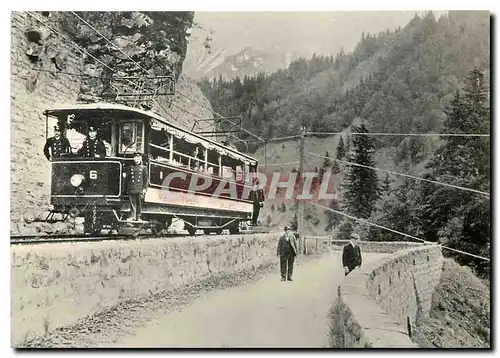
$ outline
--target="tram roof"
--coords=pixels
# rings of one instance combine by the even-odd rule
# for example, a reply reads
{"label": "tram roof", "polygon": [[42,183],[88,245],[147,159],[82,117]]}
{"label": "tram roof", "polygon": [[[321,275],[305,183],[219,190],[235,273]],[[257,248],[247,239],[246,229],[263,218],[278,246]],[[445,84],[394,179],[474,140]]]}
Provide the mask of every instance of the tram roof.
{"label": "tram roof", "polygon": [[73,104],[64,106],[60,106],[48,108],[42,113],[46,115],[58,117],[61,115],[68,115],[73,113],[76,111],[89,115],[94,112],[116,112],[125,114],[128,113],[134,113],[134,115],[138,115],[144,119],[152,118],[179,131],[187,133],[199,139],[243,157],[252,162],[258,163],[256,159],[233,148],[224,145],[183,128],[168,121],[159,115],[151,111],[146,111],[136,108],[120,104],[106,103],[91,103],[89,104]]}

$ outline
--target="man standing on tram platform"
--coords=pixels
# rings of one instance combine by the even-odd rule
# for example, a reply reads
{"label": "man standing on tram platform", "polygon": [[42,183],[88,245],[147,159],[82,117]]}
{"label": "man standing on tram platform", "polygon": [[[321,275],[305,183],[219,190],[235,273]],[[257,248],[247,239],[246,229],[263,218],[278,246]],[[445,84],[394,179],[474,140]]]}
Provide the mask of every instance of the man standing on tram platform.
{"label": "man standing on tram platform", "polygon": [[62,155],[71,153],[71,147],[69,142],[67,138],[61,135],[61,130],[58,126],[54,126],[54,136],[47,139],[43,150],[44,154],[48,160],[52,160],[56,158],[60,158]]}
{"label": "man standing on tram platform", "polygon": [[97,138],[97,128],[92,126],[89,129],[88,135],[83,142],[82,147],[78,150],[77,155],[81,157],[106,157],[106,148],[104,143],[101,139]]}
{"label": "man standing on tram platform", "polygon": [[261,187],[259,181],[257,180],[255,184],[251,193],[251,199],[253,203],[252,224],[254,226],[256,226],[260,211],[260,210],[263,206],[264,199],[264,191]]}
{"label": "man standing on tram platform", "polygon": [[129,197],[131,209],[131,215],[126,221],[141,221],[142,204],[148,185],[148,172],[146,166],[142,162],[142,154],[138,152],[134,152],[133,164],[128,168],[127,175],[127,189]]}

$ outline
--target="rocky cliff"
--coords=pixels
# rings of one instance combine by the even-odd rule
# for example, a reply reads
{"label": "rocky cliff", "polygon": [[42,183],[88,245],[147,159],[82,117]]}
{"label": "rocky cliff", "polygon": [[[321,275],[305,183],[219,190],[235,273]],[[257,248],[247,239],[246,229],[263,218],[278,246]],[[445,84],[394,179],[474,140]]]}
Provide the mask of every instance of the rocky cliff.
{"label": "rocky cliff", "polygon": [[211,107],[195,83],[181,74],[187,47],[188,31],[192,23],[193,13],[187,12],[87,12],[74,14],[70,12],[13,12],[11,19],[11,224],[11,234],[45,232],[65,229],[65,225],[53,225],[34,223],[35,219],[46,216],[50,197],[50,166],[42,152],[46,137],[46,125],[43,110],[50,106],[83,102],[110,101],[109,79],[112,74],[120,76],[170,76],[176,81],[176,94],[159,98],[151,108],[170,120],[190,129],[196,118],[213,118]]}

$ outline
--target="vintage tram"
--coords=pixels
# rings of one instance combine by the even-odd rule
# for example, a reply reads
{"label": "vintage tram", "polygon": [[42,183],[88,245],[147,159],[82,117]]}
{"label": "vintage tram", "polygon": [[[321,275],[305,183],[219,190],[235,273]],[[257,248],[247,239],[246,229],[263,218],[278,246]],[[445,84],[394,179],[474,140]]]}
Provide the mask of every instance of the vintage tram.
{"label": "vintage tram", "polygon": [[[140,152],[149,175],[147,189],[143,200],[140,227],[149,227],[156,235],[168,228],[175,219],[183,220],[186,231],[192,236],[199,228],[206,233],[220,233],[226,228],[231,233],[238,233],[241,225],[251,218],[253,209],[252,192],[252,179],[257,171],[258,161],[254,158],[240,152],[235,148],[203,137],[171,123],[155,113],[119,104],[96,103],[71,105],[46,109],[47,137],[54,124],[70,142],[71,150],[51,160],[51,210],[48,216],[75,217],[84,217],[84,233],[96,234],[106,229],[119,231],[134,225],[128,219],[131,209],[125,188],[127,167],[133,162],[133,153]],[[88,157],[78,153],[90,127],[96,128],[98,139],[105,144],[106,155]]]}

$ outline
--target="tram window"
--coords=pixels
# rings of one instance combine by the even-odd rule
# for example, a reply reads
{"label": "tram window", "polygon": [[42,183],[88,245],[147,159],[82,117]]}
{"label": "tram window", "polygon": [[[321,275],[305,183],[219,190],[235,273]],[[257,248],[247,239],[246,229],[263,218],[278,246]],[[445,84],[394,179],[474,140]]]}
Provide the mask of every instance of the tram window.
{"label": "tram window", "polygon": [[233,173],[233,169],[231,167],[223,166],[222,174],[222,178],[226,179],[230,179],[234,180],[235,179]]}
{"label": "tram window", "polygon": [[143,123],[139,122],[124,122],[120,124],[119,141],[119,154],[131,154],[136,151],[144,152],[143,143]]}
{"label": "tram window", "polygon": [[159,130],[156,130],[152,128],[151,133],[150,153],[153,159],[156,160],[165,162],[170,160],[170,136],[172,135],[163,129]]}
{"label": "tram window", "polygon": [[235,179],[237,182],[241,182],[245,180],[245,174],[243,168],[243,164],[236,166],[235,175]]}
{"label": "tram window", "polygon": [[207,157],[208,167],[207,169],[210,174],[215,176],[219,176],[219,154],[217,151],[208,149],[208,152]]}

